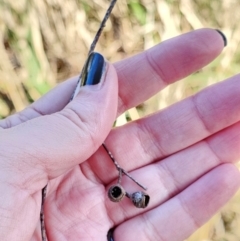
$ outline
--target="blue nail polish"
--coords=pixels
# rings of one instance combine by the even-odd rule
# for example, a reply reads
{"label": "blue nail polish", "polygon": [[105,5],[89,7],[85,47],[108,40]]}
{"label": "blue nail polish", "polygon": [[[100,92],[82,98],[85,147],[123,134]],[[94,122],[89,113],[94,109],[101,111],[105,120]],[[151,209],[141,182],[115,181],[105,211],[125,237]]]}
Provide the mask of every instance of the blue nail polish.
{"label": "blue nail polish", "polygon": [[219,31],[221,30],[215,29],[221,36],[223,40],[224,44],[224,47],[228,46],[227,45],[227,39],[225,35],[224,36],[223,32]]}
{"label": "blue nail polish", "polygon": [[105,63],[104,57],[101,54],[94,52],[90,54],[86,62],[82,73],[81,82],[80,86],[91,85],[95,85],[100,83],[104,69]]}
{"label": "blue nail polish", "polygon": [[102,76],[105,70],[105,66],[106,66],[104,57],[100,54],[94,52],[90,54],[84,66],[76,87],[74,92],[70,100],[71,101],[76,97],[80,90],[81,86],[90,85],[95,85],[101,82]]}
{"label": "blue nail polish", "polygon": [[110,229],[107,235],[107,240],[110,241],[114,241],[113,237],[113,233],[114,229],[112,229],[114,228]]}

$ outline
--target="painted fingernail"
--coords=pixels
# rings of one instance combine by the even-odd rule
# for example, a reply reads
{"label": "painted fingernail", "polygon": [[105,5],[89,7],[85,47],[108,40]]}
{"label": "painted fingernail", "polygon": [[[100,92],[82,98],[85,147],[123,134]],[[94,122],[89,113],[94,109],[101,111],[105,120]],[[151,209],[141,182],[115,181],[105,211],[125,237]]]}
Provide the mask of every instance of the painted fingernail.
{"label": "painted fingernail", "polygon": [[78,80],[77,85],[72,96],[70,100],[71,101],[77,96],[81,88],[81,86],[88,85],[96,85],[100,83],[104,78],[104,73],[106,73],[106,69],[107,65],[104,58],[101,54],[94,52],[90,54],[83,68],[82,73],[79,79]]}
{"label": "painted fingernail", "polygon": [[105,71],[106,63],[104,58],[101,54],[94,52],[90,54],[86,62],[83,70],[82,73],[80,86],[91,85],[96,85],[100,83],[103,78],[102,77]]}
{"label": "painted fingernail", "polygon": [[221,36],[224,42],[224,47],[228,46],[227,45],[227,39],[225,35],[224,36],[223,32],[219,31],[221,30],[215,29]]}
{"label": "painted fingernail", "polygon": [[107,236],[107,241],[114,241],[113,236],[114,228],[113,228],[109,230]]}

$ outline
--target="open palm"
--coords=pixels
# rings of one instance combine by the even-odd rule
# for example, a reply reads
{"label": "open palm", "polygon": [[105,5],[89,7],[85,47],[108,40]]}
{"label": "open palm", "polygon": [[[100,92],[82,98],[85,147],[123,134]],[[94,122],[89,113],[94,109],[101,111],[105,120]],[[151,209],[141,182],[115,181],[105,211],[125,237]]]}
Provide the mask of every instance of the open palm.
{"label": "open palm", "polygon": [[[112,123],[117,116],[128,109],[141,103],[162,89],[167,85],[196,71],[214,59],[223,49],[223,40],[215,30],[202,29],[171,39],[145,52],[115,64],[118,80],[113,66],[109,65],[105,82],[101,90],[83,87],[78,97],[68,104],[69,98],[76,84],[76,78],[66,81],[26,109],[0,122],[1,130],[0,161],[1,193],[6,194],[0,197],[0,240],[40,240],[39,214],[41,205],[41,190],[48,182],[48,191],[44,209],[48,241],[76,240],[107,241],[106,235],[109,229],[114,227],[114,241],[184,240],[209,219],[235,193],[239,186],[240,176],[238,170],[231,164],[240,157],[240,77],[236,76],[230,79],[206,89],[196,95],[145,118],[111,130]],[[106,193],[111,184],[116,183],[118,174],[111,160],[100,144],[104,141],[122,167],[148,188],[147,192],[151,198],[149,206],[145,209],[136,209],[127,197],[119,203],[110,202]],[[122,184],[129,193],[139,190],[138,186],[124,176]]]}

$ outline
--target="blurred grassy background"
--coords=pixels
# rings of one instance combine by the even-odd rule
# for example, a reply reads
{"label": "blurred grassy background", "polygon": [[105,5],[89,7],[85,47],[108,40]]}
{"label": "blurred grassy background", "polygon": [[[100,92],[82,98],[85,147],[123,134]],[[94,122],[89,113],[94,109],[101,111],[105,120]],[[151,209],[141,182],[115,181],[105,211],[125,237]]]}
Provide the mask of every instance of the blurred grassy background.
{"label": "blurred grassy background", "polygon": [[[14,112],[22,109],[27,105],[37,99],[58,83],[73,75],[78,74],[86,58],[88,49],[109,4],[109,0],[0,0],[0,118],[4,118]],[[144,115],[165,107],[200,90],[206,86],[238,73],[238,68],[240,60],[240,21],[239,0],[193,0],[119,0],[97,46],[97,50],[104,54],[109,61],[113,62],[147,49],[160,42],[185,32],[204,27],[220,29],[226,34],[229,43],[227,47],[218,59],[197,73],[169,87],[138,107],[130,110],[118,118],[117,125],[122,125],[128,120],[134,120]],[[240,194],[237,194],[217,215],[193,235],[187,241],[214,241],[234,241],[240,240]]]}

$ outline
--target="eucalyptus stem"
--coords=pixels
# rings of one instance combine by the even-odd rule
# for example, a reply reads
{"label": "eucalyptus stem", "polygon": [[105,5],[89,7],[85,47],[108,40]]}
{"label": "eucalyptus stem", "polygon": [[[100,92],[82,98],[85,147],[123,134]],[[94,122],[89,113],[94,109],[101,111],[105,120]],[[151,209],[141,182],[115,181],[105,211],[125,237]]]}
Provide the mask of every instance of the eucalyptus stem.
{"label": "eucalyptus stem", "polygon": [[[113,162],[115,166],[119,173],[119,180],[121,180],[122,174],[122,173],[124,174],[133,181],[139,186],[145,190],[147,190],[147,188],[145,187],[137,181],[126,171],[122,168],[120,166],[116,160],[115,159],[113,155],[108,149],[105,144],[104,142],[102,145],[106,151]],[[119,184],[119,181],[118,182]]]}
{"label": "eucalyptus stem", "polygon": [[117,1],[118,0],[112,0],[108,9],[107,10],[107,11],[102,21],[98,30],[90,47],[90,49],[88,53],[89,56],[94,50],[101,34],[109,17]]}

